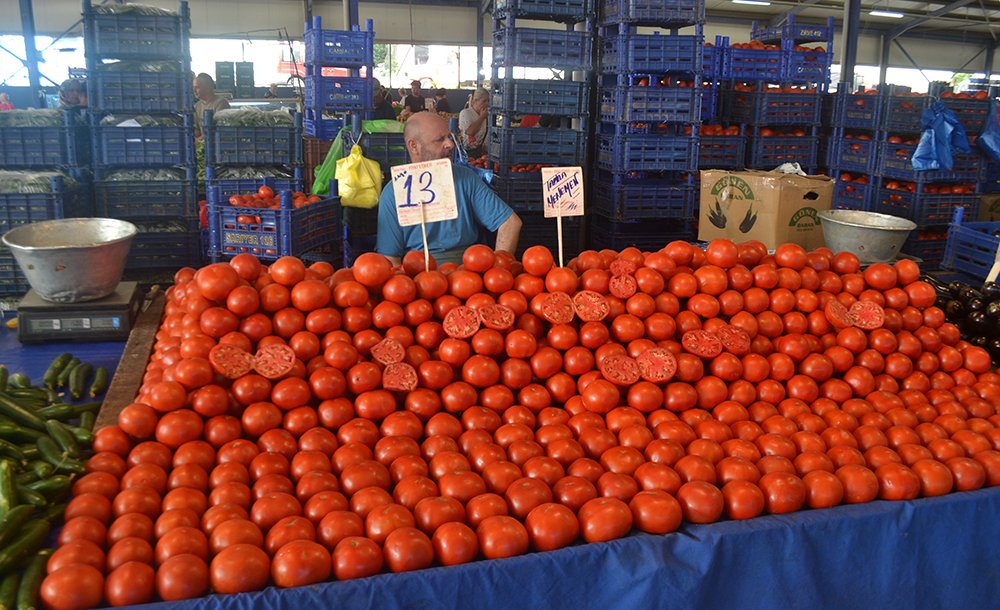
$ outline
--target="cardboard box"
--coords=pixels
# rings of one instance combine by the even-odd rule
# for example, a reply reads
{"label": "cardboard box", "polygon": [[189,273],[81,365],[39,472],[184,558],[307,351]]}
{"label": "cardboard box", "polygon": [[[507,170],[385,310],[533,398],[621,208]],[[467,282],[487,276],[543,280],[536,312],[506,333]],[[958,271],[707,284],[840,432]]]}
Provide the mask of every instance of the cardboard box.
{"label": "cardboard box", "polygon": [[699,228],[699,240],[707,241],[718,238],[726,238],[738,243],[750,240],[760,240],[771,250],[784,243],[796,243],[809,250],[824,246],[823,233],[817,213],[831,208],[834,180],[826,176],[802,176],[777,172],[755,171],[736,172],[721,170],[707,170],[701,172]]}
{"label": "cardboard box", "polygon": [[[978,221],[989,222],[1000,221],[1000,194],[987,194],[982,196]],[[972,219],[966,220],[963,219],[963,222],[970,222]]]}

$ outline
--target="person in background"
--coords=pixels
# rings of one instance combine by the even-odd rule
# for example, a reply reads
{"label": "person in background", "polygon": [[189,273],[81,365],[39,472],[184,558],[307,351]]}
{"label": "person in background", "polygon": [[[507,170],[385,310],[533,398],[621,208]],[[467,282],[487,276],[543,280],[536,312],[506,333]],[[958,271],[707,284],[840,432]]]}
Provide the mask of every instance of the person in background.
{"label": "person in background", "polygon": [[60,103],[60,108],[86,108],[88,105],[88,100],[86,86],[82,80],[71,78],[63,82],[60,87],[59,97]]}
{"label": "person in background", "polygon": [[211,76],[205,73],[200,73],[193,79],[193,88],[195,96],[198,100],[195,105],[195,131],[197,137],[201,137],[205,110],[212,110],[216,112],[230,107],[228,100],[216,94],[214,81]]}
{"label": "person in background", "polygon": [[471,96],[468,107],[462,110],[459,116],[459,126],[461,141],[469,157],[475,158],[483,155],[488,129],[489,92],[483,88],[477,88]]}
{"label": "person in background", "polygon": [[0,93],[0,111],[6,111],[13,110],[14,108],[13,104],[10,102],[8,94],[5,92]]}
{"label": "person in background", "polygon": [[[517,247],[522,221],[505,202],[496,195],[472,169],[457,165],[452,166],[458,211],[457,219],[426,224],[427,246],[439,264],[450,262],[460,263],[465,248],[478,242],[480,226],[497,233],[495,249],[514,253]],[[420,225],[401,227],[398,220],[393,184],[389,182],[383,189],[379,201],[376,251],[398,265],[406,252],[423,250],[423,241]],[[454,143],[446,120],[435,113],[416,113],[406,123],[404,134],[405,144],[412,163],[450,158],[454,149]]]}
{"label": "person in background", "polygon": [[270,99],[274,99],[279,98],[278,88],[277,84],[272,83],[264,93],[264,97]]}
{"label": "person in background", "polygon": [[386,102],[390,105],[392,104],[391,94],[388,89],[382,86],[380,82],[377,78],[372,78],[373,86],[373,92],[382,96]]}
{"label": "person in background", "polygon": [[426,110],[426,106],[425,99],[422,95],[421,88],[421,84],[419,80],[413,80],[411,83],[411,89],[409,94],[402,98],[402,104],[413,113],[420,112]]}
{"label": "person in background", "polygon": [[396,115],[395,110],[382,92],[379,87],[376,87],[373,93],[373,119],[378,120],[396,120]]}
{"label": "person in background", "polygon": [[435,91],[434,96],[435,106],[436,112],[441,113],[452,114],[453,112],[447,99],[447,90],[440,88]]}

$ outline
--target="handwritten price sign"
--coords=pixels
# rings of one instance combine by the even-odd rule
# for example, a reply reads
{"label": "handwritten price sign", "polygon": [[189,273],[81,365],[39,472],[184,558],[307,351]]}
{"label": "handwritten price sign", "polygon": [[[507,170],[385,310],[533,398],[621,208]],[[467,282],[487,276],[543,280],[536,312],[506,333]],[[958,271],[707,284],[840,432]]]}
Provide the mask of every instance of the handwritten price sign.
{"label": "handwritten price sign", "polygon": [[392,167],[391,171],[397,212],[400,226],[409,226],[458,218],[458,210],[451,162],[448,158],[432,161],[415,163]]}
{"label": "handwritten price sign", "polygon": [[584,212],[583,178],[581,167],[553,167],[541,169],[543,188],[543,208],[545,217],[582,216]]}

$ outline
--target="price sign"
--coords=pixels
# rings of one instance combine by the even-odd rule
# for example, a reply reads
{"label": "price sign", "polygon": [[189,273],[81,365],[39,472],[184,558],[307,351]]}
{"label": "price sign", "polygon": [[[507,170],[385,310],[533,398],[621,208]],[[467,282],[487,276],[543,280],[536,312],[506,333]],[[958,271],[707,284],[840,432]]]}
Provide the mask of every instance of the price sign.
{"label": "price sign", "polygon": [[396,208],[400,226],[409,226],[458,218],[458,210],[451,162],[448,158],[391,167]]}
{"label": "price sign", "polygon": [[581,167],[553,167],[541,169],[541,173],[543,185],[543,208],[545,217],[582,216],[584,212],[584,190],[582,171]]}

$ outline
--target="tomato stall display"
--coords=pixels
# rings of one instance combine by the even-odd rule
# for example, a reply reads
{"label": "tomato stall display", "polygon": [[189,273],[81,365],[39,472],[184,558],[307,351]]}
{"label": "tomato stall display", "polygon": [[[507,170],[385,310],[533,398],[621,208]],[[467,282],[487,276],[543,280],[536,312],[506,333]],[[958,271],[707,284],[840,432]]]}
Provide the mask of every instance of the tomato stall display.
{"label": "tomato stall display", "polygon": [[586,251],[561,269],[545,247],[529,247],[520,260],[477,244],[467,249],[462,262],[424,269],[423,253],[410,252],[396,269],[380,254],[362,254],[350,270],[284,257],[266,267],[250,255],[177,273],[137,400],[122,411],[117,424],[96,432],[93,455],[73,491],[92,507],[76,516],[94,527],[65,529],[59,548],[86,539],[91,559],[52,564],[40,592],[50,608],[86,608],[94,597],[74,597],[73,587],[83,580],[113,605],[296,586],[553,550],[572,544],[614,540],[635,530],[666,535],[682,525],[883,500],[906,500],[1000,484],[1000,377],[991,371],[990,353],[961,339],[912,260],[861,268],[855,255],[783,245],[769,256],[762,244],[715,240],[704,250],[678,240],[653,253]]}

